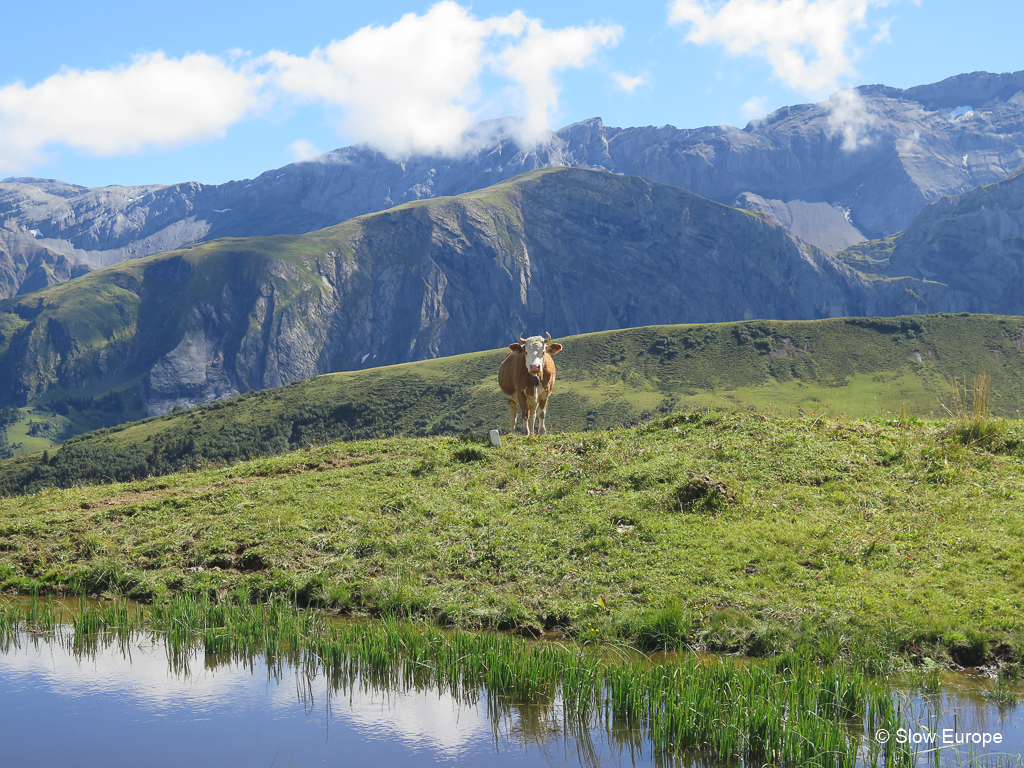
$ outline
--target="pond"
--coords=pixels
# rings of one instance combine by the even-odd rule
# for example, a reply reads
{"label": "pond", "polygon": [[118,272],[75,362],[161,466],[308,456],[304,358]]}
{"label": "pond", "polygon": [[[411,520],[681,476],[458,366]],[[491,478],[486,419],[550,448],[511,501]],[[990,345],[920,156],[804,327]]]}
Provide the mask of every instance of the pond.
{"label": "pond", "polygon": [[918,765],[965,766],[1024,766],[1024,711],[1020,703],[1024,698],[1024,687],[1019,683],[1003,684],[1002,704],[992,700],[1001,686],[986,674],[970,670],[963,673],[948,672],[934,676],[924,691],[921,687],[902,693],[906,724],[902,733],[890,734],[889,738],[914,746]]}
{"label": "pond", "polygon": [[100,643],[83,652],[50,636],[21,633],[0,656],[0,740],[3,766],[34,768],[161,766],[267,766],[364,765],[368,766],[483,765],[592,766],[657,765],[641,743],[610,739],[601,727],[578,732],[569,731],[558,707],[526,704],[504,706],[484,695],[471,702],[431,686],[403,690],[385,689],[357,680],[341,689],[321,672],[311,676],[293,665],[268,665],[264,656],[249,663],[207,657],[199,650],[186,660],[169,658],[164,641],[149,633],[133,633],[128,643]]}
{"label": "pond", "polygon": [[[612,705],[590,707],[582,717],[574,707],[563,706],[561,688],[540,688],[532,695],[507,695],[468,680],[447,684],[437,674],[418,675],[418,666],[429,667],[427,659],[400,668],[328,664],[328,646],[284,653],[217,650],[219,635],[208,635],[206,642],[169,643],[168,632],[88,630],[80,627],[16,625],[0,637],[0,766],[85,766],[237,766],[396,765],[645,766],[680,765],[701,768],[763,765],[764,759],[711,759],[710,752],[690,749],[670,757],[651,742],[650,722],[617,716]],[[980,676],[937,674],[928,677],[928,688],[898,689],[891,696],[900,711],[900,719],[884,721],[891,733],[882,734],[851,718],[848,725],[858,765],[884,764],[885,753],[894,764],[929,766],[1024,766],[1024,714],[1014,701],[1024,695],[1024,687],[1003,686],[1001,707],[991,702],[995,682]],[[868,748],[881,738],[903,746],[887,753]]]}

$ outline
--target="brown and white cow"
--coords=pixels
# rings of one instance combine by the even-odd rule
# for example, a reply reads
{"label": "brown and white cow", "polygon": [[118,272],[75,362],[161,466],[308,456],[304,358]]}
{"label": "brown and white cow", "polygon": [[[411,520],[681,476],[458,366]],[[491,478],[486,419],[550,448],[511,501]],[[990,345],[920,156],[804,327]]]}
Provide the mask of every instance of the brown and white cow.
{"label": "brown and white cow", "polygon": [[557,371],[552,356],[562,350],[562,344],[552,343],[550,333],[546,338],[535,336],[524,339],[520,333],[519,343],[509,344],[510,353],[502,363],[498,373],[499,386],[507,398],[512,432],[516,432],[517,408],[522,412],[526,436],[533,434],[534,420],[538,421],[536,433],[542,434],[546,433],[545,420],[547,402],[553,390]]}

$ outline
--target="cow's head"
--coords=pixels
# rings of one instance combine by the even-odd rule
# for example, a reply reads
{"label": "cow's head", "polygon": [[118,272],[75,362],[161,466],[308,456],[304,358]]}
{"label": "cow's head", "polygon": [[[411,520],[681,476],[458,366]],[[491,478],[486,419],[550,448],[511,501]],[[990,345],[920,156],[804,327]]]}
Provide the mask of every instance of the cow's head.
{"label": "cow's head", "polygon": [[[546,339],[540,336],[535,336],[524,339],[520,333],[519,342],[510,345],[510,350],[517,353],[525,353],[527,371],[535,378],[543,373],[545,353],[553,355],[562,350],[562,345],[557,343],[550,343],[551,337],[548,332]],[[534,381],[534,387],[538,382]]]}

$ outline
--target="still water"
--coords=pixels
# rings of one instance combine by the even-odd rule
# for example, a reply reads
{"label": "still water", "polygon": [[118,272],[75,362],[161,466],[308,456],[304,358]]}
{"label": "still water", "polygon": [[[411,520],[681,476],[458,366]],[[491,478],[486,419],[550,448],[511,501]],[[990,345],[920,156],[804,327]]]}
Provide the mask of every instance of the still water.
{"label": "still water", "polygon": [[[101,642],[84,649],[50,636],[21,633],[0,654],[0,765],[5,768],[96,767],[263,766],[421,766],[442,764],[476,766],[583,766],[708,765],[697,756],[684,756],[678,763],[657,758],[636,734],[609,732],[600,722],[583,729],[562,717],[558,703],[515,704],[481,696],[462,701],[436,689],[385,690],[358,681],[342,685],[284,664],[269,665],[261,657],[242,662],[206,657],[200,650],[187,657],[169,658],[163,639],[140,631],[124,642]],[[992,681],[947,674],[940,694],[901,693],[908,715],[906,732],[887,735],[914,745],[919,766],[1024,766],[1024,716],[1019,705],[995,707],[982,696]]]}
{"label": "still water", "polygon": [[[889,737],[910,744],[917,754],[917,766],[1005,766],[1024,767],[1024,711],[1021,704],[1016,702],[997,706],[985,697],[996,688],[995,681],[978,674],[944,673],[941,690],[925,693],[919,690],[902,694],[906,716],[906,729]],[[1024,686],[1017,682],[1008,688],[1018,702],[1024,699]]]}
{"label": "still water", "polygon": [[201,651],[184,667],[168,658],[163,641],[139,632],[123,648],[116,643],[79,653],[48,637],[22,635],[0,657],[0,766],[7,768],[127,767],[232,766],[248,767],[481,765],[486,766],[654,766],[650,755],[608,742],[601,728],[582,733],[567,733],[556,706],[496,706],[483,695],[475,702],[458,701],[436,690],[386,691],[357,683],[346,690],[335,690],[322,675],[310,677],[287,665],[272,669],[259,657],[250,664],[206,662]]}

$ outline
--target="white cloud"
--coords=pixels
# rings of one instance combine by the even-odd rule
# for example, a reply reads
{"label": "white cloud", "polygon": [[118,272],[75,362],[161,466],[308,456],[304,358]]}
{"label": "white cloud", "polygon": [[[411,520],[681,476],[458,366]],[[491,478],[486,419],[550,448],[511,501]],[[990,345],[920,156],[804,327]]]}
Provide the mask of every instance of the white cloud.
{"label": "white cloud", "polygon": [[852,151],[872,143],[871,130],[878,120],[869,110],[865,101],[855,89],[844,89],[833,94],[827,103],[829,109],[828,124],[833,135],[842,135],[842,148],[847,151]]}
{"label": "white cloud", "polygon": [[740,109],[743,119],[747,121],[766,116],[768,106],[768,97],[758,96],[750,99],[742,105]]}
{"label": "white cloud", "polygon": [[137,57],[130,65],[102,71],[65,69],[30,88],[19,82],[0,88],[0,168],[19,171],[39,161],[48,147],[58,144],[101,156],[132,154],[151,147],[171,147],[224,135],[228,127],[253,110],[259,102],[260,75],[234,68],[219,58],[197,53],[178,59],[167,58],[161,51]]}
{"label": "white cloud", "polygon": [[293,163],[308,160],[324,153],[319,149],[310,141],[303,139],[299,139],[292,143],[288,148],[288,154]]}
{"label": "white cloud", "polygon": [[842,77],[854,74],[853,61],[857,56],[850,40],[854,31],[863,28],[869,8],[888,5],[891,0],[731,0],[715,3],[704,0],[673,0],[669,7],[669,21],[673,24],[690,24],[686,40],[701,45],[716,43],[722,45],[732,55],[757,56],[767,61],[776,76],[791,88],[813,94],[823,94],[835,88]]}
{"label": "white cloud", "polygon": [[617,88],[630,95],[637,87],[648,84],[649,80],[649,76],[645,73],[637,76],[630,76],[623,73],[613,73],[612,76]]}
{"label": "white cloud", "polygon": [[[484,109],[519,111],[526,119],[504,123],[524,144],[545,138],[558,105],[560,71],[587,66],[600,48],[617,44],[623,32],[620,27],[596,25],[550,29],[519,12],[479,20],[453,0],[444,0],[420,16],[410,12],[390,26],[369,26],[302,57],[275,50],[262,56],[235,50],[225,59],[198,52],[175,60],[159,52],[140,55],[130,65],[99,71],[62,70],[35,86],[16,83],[0,88],[0,172],[18,172],[41,162],[48,151],[64,147],[102,156],[123,155],[206,140],[224,135],[229,126],[270,107],[295,100],[319,102],[340,111],[347,139],[374,147],[394,156],[414,152],[457,152],[486,137],[468,134]],[[504,82],[504,102],[491,95],[485,106],[481,91],[484,80]],[[303,159],[317,150],[301,140],[288,149],[294,158]]]}
{"label": "white cloud", "polygon": [[400,151],[420,147],[431,150],[457,140],[472,118],[467,105],[473,98],[472,88],[480,69],[484,39],[489,31],[487,25],[473,19],[466,10],[453,3],[440,3],[422,17],[409,13],[389,27],[365,27],[344,40],[333,42],[305,57],[273,51],[266,57],[277,67],[276,82],[285,91],[300,97],[347,108],[346,129],[357,140]]}
{"label": "white cloud", "polygon": [[597,26],[548,29],[518,11],[506,16],[478,20],[459,4],[447,0],[434,5],[422,17],[410,12],[389,27],[370,26],[303,57],[274,51],[266,57],[276,68],[276,83],[284,91],[305,99],[320,101],[345,110],[344,128],[355,141],[366,143],[394,156],[414,152],[456,152],[463,148],[463,134],[479,118],[475,110],[480,101],[480,78],[487,70],[511,82],[512,100],[526,118],[521,125],[524,140],[541,139],[557,106],[559,87],[554,76],[562,69],[584,67],[600,47],[616,44],[622,32],[618,27]]}
{"label": "white cloud", "polygon": [[919,129],[915,129],[913,132],[898,139],[895,144],[897,151],[901,156],[905,156],[914,154],[921,150],[920,140],[921,136]]}
{"label": "white cloud", "polygon": [[523,139],[529,142],[541,139],[550,126],[550,118],[557,105],[559,88],[553,77],[554,73],[570,68],[580,68],[586,64],[600,46],[616,45],[622,34],[621,28],[596,26],[585,28],[571,27],[555,30],[544,29],[538,21],[528,20],[526,33],[518,45],[509,45],[496,55],[499,70],[518,84],[520,107],[525,118]]}
{"label": "white cloud", "polygon": [[890,18],[885,21],[877,25],[875,34],[872,36],[871,41],[874,44],[885,42],[891,42],[891,26],[894,20],[893,18]]}

